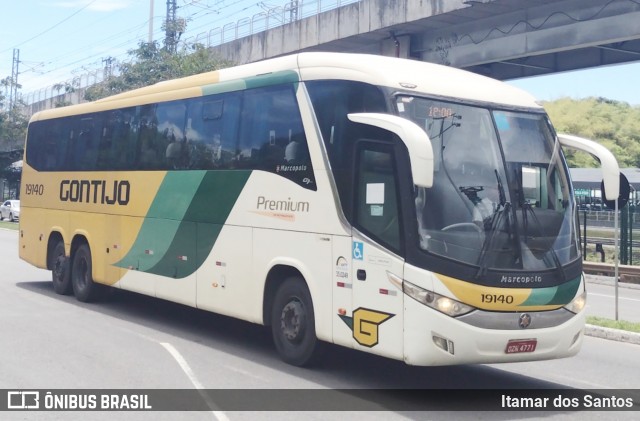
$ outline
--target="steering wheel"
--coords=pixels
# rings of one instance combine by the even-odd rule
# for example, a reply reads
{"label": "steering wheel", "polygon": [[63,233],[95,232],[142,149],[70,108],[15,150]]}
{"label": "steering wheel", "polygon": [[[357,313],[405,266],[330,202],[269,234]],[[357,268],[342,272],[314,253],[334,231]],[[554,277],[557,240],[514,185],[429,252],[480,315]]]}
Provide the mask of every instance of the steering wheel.
{"label": "steering wheel", "polygon": [[441,231],[458,230],[458,229],[473,228],[478,234],[482,234],[483,232],[482,228],[476,224],[471,222],[463,222],[461,223],[457,223],[449,225],[441,229]]}

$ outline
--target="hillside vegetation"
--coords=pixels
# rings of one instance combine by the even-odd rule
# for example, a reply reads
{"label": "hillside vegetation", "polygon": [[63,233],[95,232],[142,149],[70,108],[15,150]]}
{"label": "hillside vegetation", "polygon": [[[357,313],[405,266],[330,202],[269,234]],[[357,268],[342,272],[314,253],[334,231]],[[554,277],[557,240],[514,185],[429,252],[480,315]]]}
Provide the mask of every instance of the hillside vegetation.
{"label": "hillside vegetation", "polygon": [[[597,141],[612,151],[618,160],[621,168],[640,167],[640,106],[632,106],[625,102],[614,101],[603,98],[590,98],[582,99],[563,98],[550,102],[545,102],[544,106],[550,117],[557,132],[582,136]],[[588,153],[574,152],[565,149],[570,167],[598,167],[597,163]]]}

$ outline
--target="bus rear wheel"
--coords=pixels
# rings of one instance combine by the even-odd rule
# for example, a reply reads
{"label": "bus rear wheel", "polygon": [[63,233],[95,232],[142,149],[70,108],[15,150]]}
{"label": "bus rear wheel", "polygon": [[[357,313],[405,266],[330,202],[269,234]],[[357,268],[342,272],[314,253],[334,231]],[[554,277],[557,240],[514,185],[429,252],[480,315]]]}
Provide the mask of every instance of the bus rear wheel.
{"label": "bus rear wheel", "polygon": [[72,258],[71,273],[71,281],[74,294],[79,301],[84,302],[90,302],[95,301],[103,297],[106,291],[106,286],[94,282],[92,276],[92,261],[90,247],[86,244],[81,244],[74,253]]}
{"label": "bus rear wheel", "polygon": [[317,359],[318,342],[315,330],[315,321],[312,300],[308,289],[303,281],[297,278],[288,278],[280,285],[275,296],[271,316],[271,322],[272,334],[275,346],[283,361],[296,366],[303,366],[313,364]]}
{"label": "bus rear wheel", "polygon": [[63,241],[58,241],[52,250],[49,256],[50,261],[49,266],[52,272],[52,281],[54,290],[57,294],[64,295],[68,295],[72,293],[72,287],[69,266],[69,260],[65,254],[65,249]]}

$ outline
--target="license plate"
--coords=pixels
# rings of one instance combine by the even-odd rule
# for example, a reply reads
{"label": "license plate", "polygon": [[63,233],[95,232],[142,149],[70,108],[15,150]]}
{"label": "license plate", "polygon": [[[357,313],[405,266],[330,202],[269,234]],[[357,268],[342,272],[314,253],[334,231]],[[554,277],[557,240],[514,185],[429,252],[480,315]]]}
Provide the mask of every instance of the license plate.
{"label": "license plate", "polygon": [[506,354],[534,352],[536,348],[537,344],[537,339],[527,339],[525,340],[509,340],[506,347],[505,352]]}

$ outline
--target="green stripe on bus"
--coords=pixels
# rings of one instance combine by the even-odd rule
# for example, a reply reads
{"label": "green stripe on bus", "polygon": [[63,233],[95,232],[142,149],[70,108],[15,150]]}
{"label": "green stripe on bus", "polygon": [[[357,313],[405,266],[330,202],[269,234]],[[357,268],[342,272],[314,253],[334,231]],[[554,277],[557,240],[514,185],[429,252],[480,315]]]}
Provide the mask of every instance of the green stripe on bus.
{"label": "green stripe on bus", "polygon": [[135,269],[168,277],[181,278],[191,275],[204,261],[209,254],[238,197],[252,171],[180,171],[167,174],[154,200],[131,250],[116,266]]}
{"label": "green stripe on bus", "polygon": [[227,81],[217,83],[203,86],[202,91],[203,95],[209,95],[218,94],[262,87],[290,83],[295,83],[299,82],[299,77],[296,71],[287,70],[286,71],[275,72],[244,79]]}
{"label": "green stripe on bus", "polygon": [[577,276],[577,278],[558,286],[542,288],[536,288],[532,289],[531,293],[527,300],[521,305],[526,306],[549,305],[561,305],[568,304],[574,297],[579,287],[581,278]]}
{"label": "green stripe on bus", "polygon": [[573,280],[560,285],[557,287],[557,291],[551,302],[548,304],[553,304],[564,305],[570,303],[575,297],[581,283],[581,275]]}
{"label": "green stripe on bus", "polygon": [[[210,253],[220,232],[252,171],[211,171],[206,173],[190,203],[183,222],[180,226],[169,248],[161,260],[149,272],[165,276],[180,278],[188,276],[200,267]],[[186,260],[181,260],[182,256],[187,256]]]}

